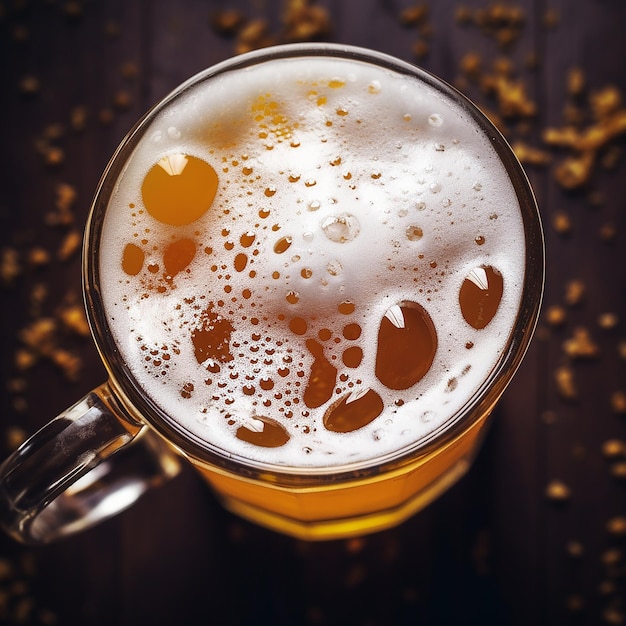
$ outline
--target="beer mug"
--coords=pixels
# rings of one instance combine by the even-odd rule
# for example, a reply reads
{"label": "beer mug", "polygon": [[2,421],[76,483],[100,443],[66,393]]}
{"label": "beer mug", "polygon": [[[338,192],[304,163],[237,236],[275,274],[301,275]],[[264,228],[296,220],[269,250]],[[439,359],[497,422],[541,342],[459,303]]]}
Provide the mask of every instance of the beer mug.
{"label": "beer mug", "polygon": [[342,538],[394,526],[426,505],[465,473],[478,449],[491,411],[519,366],[535,328],[543,290],[544,256],[540,218],[528,180],[506,141],[478,109],[451,86],[411,64],[374,51],[333,44],[289,44],[243,54],[206,70],[181,85],[146,114],[121,143],[101,178],[87,223],[83,257],[84,294],[88,319],[109,379],[26,441],[1,467],[0,514],[4,528],[18,540],[43,544],[88,527],[123,510],[148,489],[176,475],[184,462],[193,465],[230,511],[272,529],[306,539]]}

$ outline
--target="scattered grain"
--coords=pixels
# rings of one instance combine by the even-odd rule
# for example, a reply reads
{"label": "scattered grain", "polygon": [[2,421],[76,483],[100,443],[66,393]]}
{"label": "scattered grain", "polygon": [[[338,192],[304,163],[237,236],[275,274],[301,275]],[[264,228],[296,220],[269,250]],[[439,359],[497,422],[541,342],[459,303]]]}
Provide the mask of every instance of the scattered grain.
{"label": "scattered grain", "polygon": [[577,327],[574,331],[573,336],[565,341],[563,344],[564,353],[569,357],[575,359],[585,359],[594,358],[599,355],[599,349],[597,345],[592,339],[587,329],[583,327]]}
{"label": "scattered grain", "polygon": [[564,502],[569,500],[571,496],[571,491],[569,487],[562,482],[558,480],[552,480],[547,486],[545,492],[546,497],[550,500],[556,502]]}

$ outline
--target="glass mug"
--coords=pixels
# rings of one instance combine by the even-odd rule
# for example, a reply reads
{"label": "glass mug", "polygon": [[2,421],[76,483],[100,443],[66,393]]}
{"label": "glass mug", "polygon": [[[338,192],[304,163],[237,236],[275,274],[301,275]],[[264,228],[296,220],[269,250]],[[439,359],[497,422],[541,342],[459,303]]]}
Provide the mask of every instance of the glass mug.
{"label": "glass mug", "polygon": [[542,296],[544,265],[543,236],[536,203],[525,174],[505,140],[479,110],[453,88],[419,68],[375,51],[332,44],[293,44],[256,51],[227,60],[189,79],[146,114],[121,143],[100,181],[87,224],[83,258],[84,289],[88,321],[110,378],[24,443],[0,468],[0,515],[4,528],[19,541],[45,543],[88,527],[123,510],[149,488],[177,474],[184,461],[200,472],[229,510],[259,524],[304,539],[340,538],[392,527],[418,511],[465,474],[479,446],[490,413],[518,367],[533,335]]}

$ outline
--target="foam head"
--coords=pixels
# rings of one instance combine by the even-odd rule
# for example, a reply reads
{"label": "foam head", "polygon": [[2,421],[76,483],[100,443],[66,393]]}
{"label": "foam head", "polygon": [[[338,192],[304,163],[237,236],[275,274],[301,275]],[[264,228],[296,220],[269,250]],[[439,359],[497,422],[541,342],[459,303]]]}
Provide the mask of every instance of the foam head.
{"label": "foam head", "polygon": [[313,56],[270,60],[192,84],[154,117],[123,171],[110,200],[101,237],[100,276],[106,314],[120,352],[146,394],[183,429],[229,454],[286,467],[330,467],[373,459],[412,446],[440,430],[467,403],[501,358],[517,316],[524,279],[525,257],[523,223],[515,190],[491,143],[462,105],[419,79],[365,61]]}

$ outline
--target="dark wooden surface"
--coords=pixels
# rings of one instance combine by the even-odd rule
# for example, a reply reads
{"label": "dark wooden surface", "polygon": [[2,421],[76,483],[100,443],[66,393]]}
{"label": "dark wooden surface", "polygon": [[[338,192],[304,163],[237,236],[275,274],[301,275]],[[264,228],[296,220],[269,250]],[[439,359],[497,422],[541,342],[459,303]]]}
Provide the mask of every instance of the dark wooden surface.
{"label": "dark wooden surface", "polygon": [[[541,150],[548,163],[527,165],[544,220],[547,244],[546,302],[537,337],[519,373],[500,404],[487,441],[472,472],[439,501],[397,529],[354,541],[305,544],[252,526],[225,512],[190,470],[119,517],[81,536],[41,549],[26,548],[0,537],[0,622],[7,624],[171,625],[178,624],[445,625],[626,624],[626,528],[625,456],[607,457],[605,442],[626,440],[626,413],[621,400],[626,390],[626,252],[626,167],[624,134],[604,145],[583,188],[566,191],[555,179],[555,170],[573,151],[546,145],[542,133],[546,127],[562,128],[576,104],[582,130],[593,123],[590,96],[610,85],[626,93],[626,3],[621,0],[527,0],[496,5],[520,10],[524,21],[503,30],[503,18],[488,27],[476,9],[495,6],[478,0],[464,2],[466,23],[459,19],[459,1],[430,0],[428,16],[411,25],[401,24],[400,12],[413,4],[399,0],[326,0],[334,41],[372,47],[420,64],[451,82],[459,82],[467,52],[477,52],[483,61],[479,79],[460,82],[479,105],[501,114],[501,105],[482,87],[500,59],[506,59],[537,112],[504,120],[507,137]],[[210,17],[217,10],[236,7],[249,19],[267,18],[271,35],[280,42],[283,3],[269,1],[131,0],[3,0],[0,4],[0,244],[3,257],[0,312],[2,380],[0,414],[2,454],[105,377],[91,340],[60,324],[58,315],[80,296],[80,254],[58,255],[69,233],[81,231],[98,178],[112,152],[136,119],[152,104],[188,76],[234,53],[238,37],[216,32]],[[26,330],[43,317],[57,320],[50,351],[44,341],[28,349]],[[587,358],[567,343],[580,328],[586,330],[595,348]],[[587,81],[576,98],[568,92],[568,71],[580,68]],[[76,377],[50,357],[62,350],[79,358]],[[68,184],[77,196],[65,214],[59,206],[58,185]],[[572,374],[573,398],[556,372]],[[557,326],[549,314],[561,311],[565,320]],[[571,296],[575,285],[585,288],[581,298]],[[497,40],[511,35],[508,47]]]}

